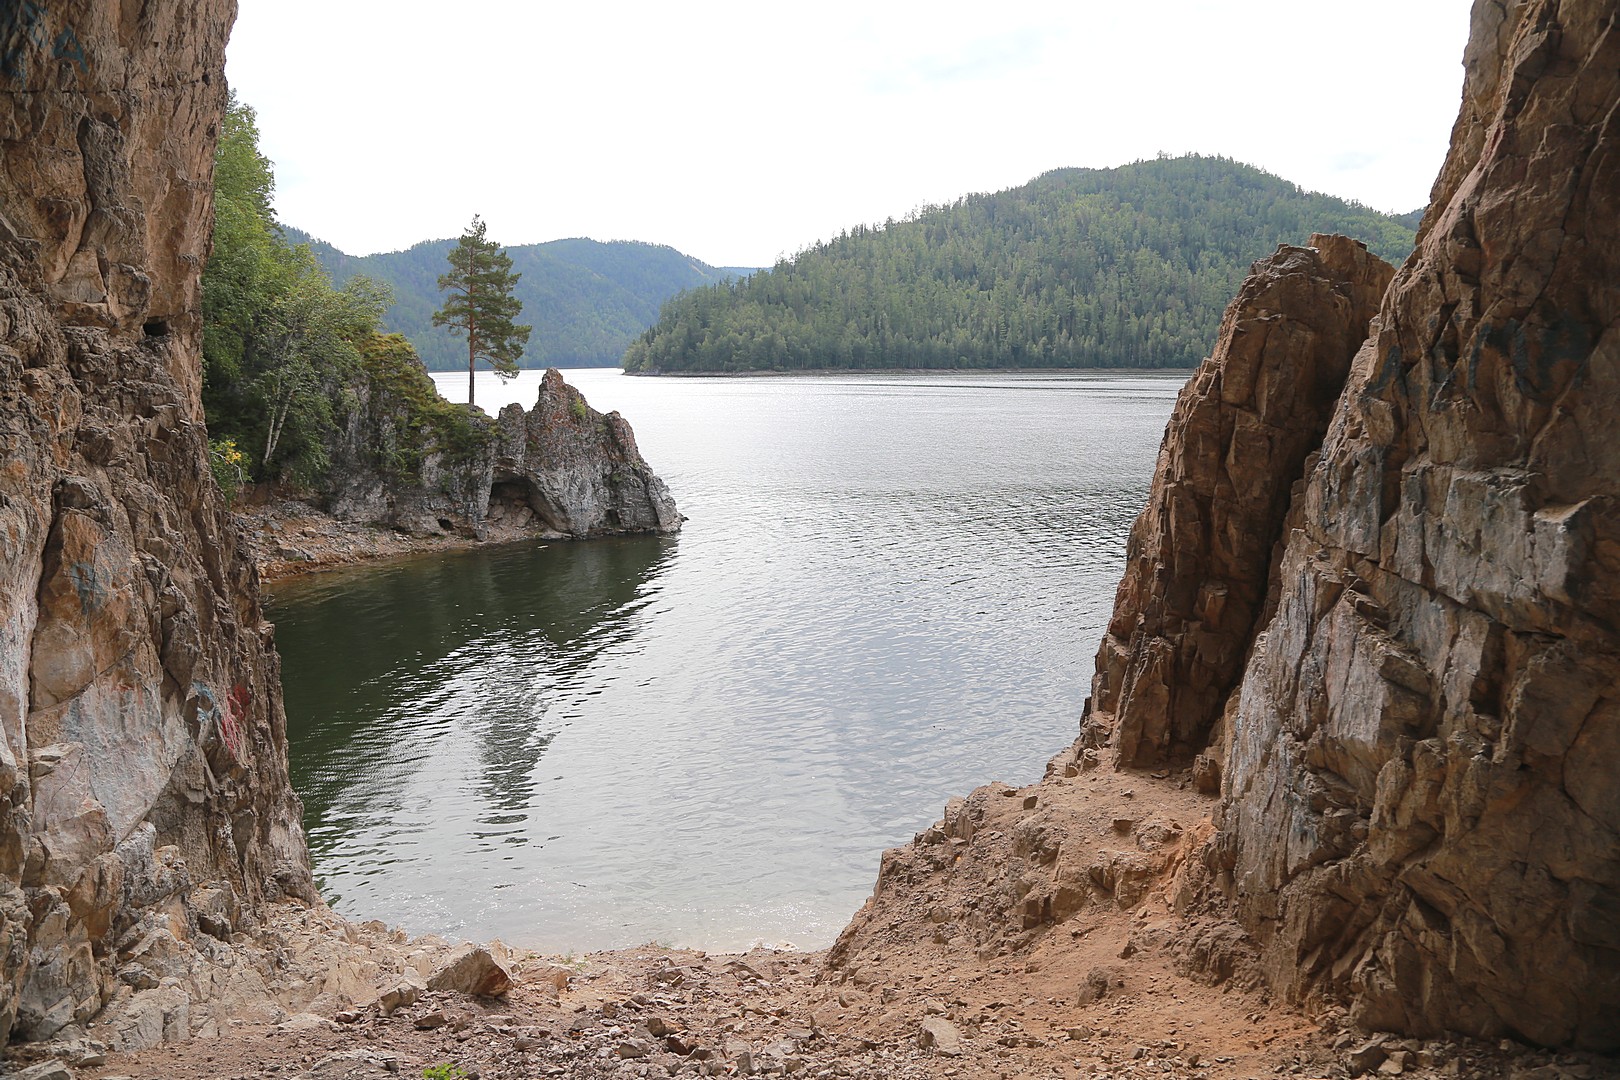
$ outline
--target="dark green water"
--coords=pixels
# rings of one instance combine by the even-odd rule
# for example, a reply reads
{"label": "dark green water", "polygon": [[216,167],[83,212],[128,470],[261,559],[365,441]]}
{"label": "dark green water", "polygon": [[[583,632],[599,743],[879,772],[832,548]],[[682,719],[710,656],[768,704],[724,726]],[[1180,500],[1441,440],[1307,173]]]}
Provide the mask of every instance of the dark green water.
{"label": "dark green water", "polygon": [[[311,835],[317,850],[410,810],[409,782],[445,753],[466,754],[473,782],[460,788],[454,812],[479,828],[468,834],[478,841],[525,844],[532,838],[506,827],[522,808],[531,777],[558,729],[580,715],[578,697],[591,694],[586,675],[603,648],[629,639],[643,588],[655,572],[670,542],[647,538],[561,546],[521,545],[482,553],[421,559],[291,583],[278,590],[277,612],[286,612],[283,633],[300,639],[282,645],[297,670],[289,689],[294,785],[324,811]],[[386,795],[344,814],[343,792],[361,777]],[[370,853],[384,866],[405,857],[403,851]]]}
{"label": "dark green water", "polygon": [[[1182,377],[970,376],[650,381],[602,371],[569,373],[597,407],[622,409],[690,520],[679,538],[532,545],[409,562],[285,584],[272,599],[284,664],[294,783],[303,797],[317,875],[341,911],[433,931],[567,950],[662,941],[721,949],[763,941],[824,945],[869,891],[880,851],[928,825],[948,796],[992,779],[1025,782],[1073,735],[1122,561],[1125,534],[1145,495],[1160,435]],[[494,409],[502,400],[481,387],[479,403]]]}

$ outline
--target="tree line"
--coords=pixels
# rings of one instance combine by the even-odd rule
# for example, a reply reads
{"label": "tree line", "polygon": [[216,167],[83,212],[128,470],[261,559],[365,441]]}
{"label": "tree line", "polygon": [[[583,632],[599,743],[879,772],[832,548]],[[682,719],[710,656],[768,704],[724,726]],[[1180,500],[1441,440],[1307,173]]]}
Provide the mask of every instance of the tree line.
{"label": "tree line", "polygon": [[629,347],[622,362],[627,371],[646,372],[904,368],[1191,367],[1211,348],[1222,312],[1252,263],[1282,243],[1303,243],[1312,232],[1342,232],[1362,240],[1378,255],[1398,263],[1411,251],[1417,215],[1392,216],[1311,191],[1227,158],[1191,156],[1139,162],[1113,169],[1066,169],[1050,172],[1019,188],[919,209],[900,220],[849,230],[745,279],[689,291],[664,304],[657,322]]}

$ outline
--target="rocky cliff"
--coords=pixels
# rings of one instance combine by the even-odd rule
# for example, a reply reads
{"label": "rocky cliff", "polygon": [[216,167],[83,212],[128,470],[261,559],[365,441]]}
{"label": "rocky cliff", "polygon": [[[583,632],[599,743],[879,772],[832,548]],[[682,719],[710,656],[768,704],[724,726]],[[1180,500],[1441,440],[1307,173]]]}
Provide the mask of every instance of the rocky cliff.
{"label": "rocky cliff", "polygon": [[1238,680],[1272,576],[1273,551],[1306,457],[1319,447],[1351,363],[1394,271],[1360,244],[1342,236],[1312,236],[1309,248],[1285,247],[1255,267],[1224,315],[1215,350],[1180,395],[1162,447],[1147,507],[1133,527],[1115,609],[1098,657],[1087,727],[1088,742],[1101,743],[1113,734],[1121,763],[1143,767],[1184,760],[1204,749],[1224,701]]}
{"label": "rocky cliff", "polygon": [[208,470],[199,394],[199,272],[210,248],[212,147],[224,98],[223,51],[236,5],[229,0],[161,0],[121,5],[61,0],[8,6],[0,25],[0,563],[0,1036],[38,1039],[84,1021],[107,1005],[188,1035],[188,983],[151,975],[153,956],[205,979],[201,958],[226,951],[232,930],[252,922],[264,900],[282,893],[312,894],[297,801],[288,785],[277,659],[253,574]]}
{"label": "rocky cliff", "polygon": [[[1064,923],[1077,947],[1122,910],[1137,916],[1121,956],[1160,947],[1209,980],[1244,973],[1327,1018],[1342,1005],[1361,1026],[1427,1036],[1447,1030],[1613,1052],[1620,1044],[1620,446],[1605,428],[1620,406],[1620,33],[1614,5],[1596,0],[1480,1],[1474,11],[1461,114],[1413,256],[1394,276],[1342,238],[1319,238],[1260,263],[1227,314],[1217,347],[1184,391],[1166,435],[1150,504],[1136,525],[1080,740],[1035,788],[981,790],[907,847],[886,854],[876,892],[831,954],[842,976],[920,934],[984,957],[1036,950]],[[1183,788],[1207,790],[1202,823],[1188,823]],[[1382,1059],[1371,1050],[1350,1063],[1357,1073]]]}
{"label": "rocky cliff", "polygon": [[1620,1048],[1620,470],[1620,449],[1608,429],[1620,400],[1620,35],[1612,2],[1536,0],[1476,4],[1462,112],[1414,254],[1395,277],[1335,411],[1280,561],[1273,616],[1258,637],[1225,721],[1226,764],[1214,865],[1227,878],[1240,918],[1259,942],[1268,979],[1296,1000],[1323,994],[1346,997],[1366,1025],[1412,1031],[1511,1032],[1543,1044]]}
{"label": "rocky cliff", "polygon": [[[408,395],[381,381],[369,380],[355,396],[341,444],[334,449],[329,503],[332,514],[342,521],[388,526],[420,536],[451,532],[480,539],[532,535],[583,538],[613,534],[678,531],[682,520],[668,489],[642,458],[629,423],[616,412],[605,415],[590,407],[581,394],[553,369],[546,371],[533,409],[508,404],[493,422],[479,410],[437,400],[424,404],[420,393]],[[411,356],[412,373],[432,398],[438,396],[421,363]],[[425,413],[439,424],[436,432],[420,418]]]}

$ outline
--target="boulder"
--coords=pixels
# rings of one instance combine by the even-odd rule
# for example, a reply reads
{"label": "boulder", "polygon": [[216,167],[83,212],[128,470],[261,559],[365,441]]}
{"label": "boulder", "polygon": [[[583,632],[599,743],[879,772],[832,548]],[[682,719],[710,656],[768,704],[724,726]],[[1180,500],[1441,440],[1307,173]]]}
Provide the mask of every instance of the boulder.
{"label": "boulder", "polygon": [[400,1074],[400,1061],[396,1055],[364,1050],[354,1050],[328,1053],[311,1064],[307,1070],[296,1074],[297,1080],[357,1080],[364,1077],[377,1077]]}
{"label": "boulder", "polygon": [[380,995],[376,1003],[379,1010],[385,1016],[390,1015],[399,1009],[413,1005],[418,1001],[422,991],[426,989],[425,984],[408,973]]}
{"label": "boulder", "polygon": [[489,948],[481,945],[464,944],[451,951],[437,966],[426,981],[428,989],[434,991],[452,991],[480,997],[491,997],[505,995],[513,984],[512,974],[505,962],[493,955]]}
{"label": "boulder", "polygon": [[919,1025],[917,1040],[918,1048],[949,1057],[961,1056],[962,1051],[962,1040],[960,1032],[954,1023],[941,1016],[928,1016]]}
{"label": "boulder", "polygon": [[52,1061],[29,1066],[11,1074],[12,1080],[75,1080],[75,1073],[65,1065],[59,1062]]}
{"label": "boulder", "polygon": [[1116,973],[1108,968],[1096,967],[1089,971],[1085,979],[1081,981],[1076,992],[1075,1003],[1082,1006],[1095,1003],[1108,995],[1112,983],[1116,977]]}

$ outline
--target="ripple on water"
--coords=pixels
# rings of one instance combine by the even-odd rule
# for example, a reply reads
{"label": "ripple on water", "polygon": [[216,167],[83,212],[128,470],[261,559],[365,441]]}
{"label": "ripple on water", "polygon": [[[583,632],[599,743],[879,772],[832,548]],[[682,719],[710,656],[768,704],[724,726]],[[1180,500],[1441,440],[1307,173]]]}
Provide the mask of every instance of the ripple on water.
{"label": "ripple on water", "polygon": [[[595,406],[632,416],[643,452],[670,484],[690,520],[681,536],[522,547],[423,560],[278,586],[272,601],[284,663],[294,785],[303,797],[316,875],[341,911],[441,933],[494,937],[555,950],[662,941],[721,949],[763,941],[826,945],[870,889],[879,852],[928,824],[946,797],[993,778],[1026,782],[1074,731],[1122,562],[1125,534],[1142,501],[1180,377],[1102,376],[637,380],[599,371],[568,373]],[[497,391],[480,386],[480,402],[498,407]]]}

